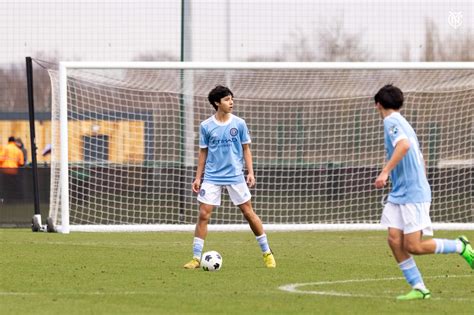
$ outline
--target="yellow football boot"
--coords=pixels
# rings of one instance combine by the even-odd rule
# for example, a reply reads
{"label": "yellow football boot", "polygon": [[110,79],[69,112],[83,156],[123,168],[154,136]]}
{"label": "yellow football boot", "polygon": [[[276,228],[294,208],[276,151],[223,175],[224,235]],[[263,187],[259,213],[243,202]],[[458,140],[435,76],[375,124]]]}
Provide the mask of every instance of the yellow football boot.
{"label": "yellow football boot", "polygon": [[263,256],[264,263],[267,268],[276,268],[276,262],[272,252],[268,252],[270,253],[264,253]]}
{"label": "yellow football boot", "polygon": [[185,267],[183,268],[188,269],[198,269],[200,266],[200,261],[196,258],[194,258],[183,266]]}

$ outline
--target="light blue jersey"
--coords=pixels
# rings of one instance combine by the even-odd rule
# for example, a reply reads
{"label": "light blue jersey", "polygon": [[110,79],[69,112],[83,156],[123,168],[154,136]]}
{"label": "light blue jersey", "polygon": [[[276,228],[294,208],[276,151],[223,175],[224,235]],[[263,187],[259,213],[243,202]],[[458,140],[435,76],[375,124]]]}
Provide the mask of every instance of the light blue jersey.
{"label": "light blue jersey", "polygon": [[208,153],[205,165],[204,176],[204,181],[215,184],[224,185],[236,184],[246,182],[243,173],[244,161],[242,144],[250,144],[251,141],[248,128],[244,120],[232,114],[230,118],[225,124],[217,121],[214,115],[201,123],[200,128],[200,139],[199,144],[200,148],[208,148]]}
{"label": "light blue jersey", "polygon": [[410,148],[405,156],[391,172],[390,174],[392,185],[392,190],[388,197],[388,201],[397,204],[419,203],[426,202],[431,202],[431,190],[425,174],[425,167],[423,157],[420,150],[418,139],[414,130],[404,117],[399,112],[395,112],[384,118],[384,136],[385,148],[387,152],[387,161],[392,157],[396,144],[403,139],[407,139],[410,144]]}

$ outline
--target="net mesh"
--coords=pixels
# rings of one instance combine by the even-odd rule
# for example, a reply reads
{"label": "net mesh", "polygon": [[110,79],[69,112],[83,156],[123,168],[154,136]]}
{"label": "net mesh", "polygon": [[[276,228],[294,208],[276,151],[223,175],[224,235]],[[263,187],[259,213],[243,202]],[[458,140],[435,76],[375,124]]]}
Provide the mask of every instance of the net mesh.
{"label": "net mesh", "polygon": [[[381,201],[390,189],[375,190],[373,183],[384,162],[383,124],[373,105],[373,96],[384,84],[393,83],[404,91],[406,99],[402,113],[412,125],[417,133],[427,165],[428,178],[433,192],[431,216],[433,222],[452,223],[473,223],[472,203],[474,152],[474,70],[316,70],[275,70],[97,69],[67,69],[68,150],[70,225],[195,224],[198,205],[191,188],[197,162],[199,123],[215,113],[207,99],[207,93],[218,84],[228,85],[235,95],[234,114],[246,120],[252,139],[251,147],[257,184],[251,191],[254,209],[265,224],[360,223],[378,223],[382,210]],[[51,203],[50,215],[60,225],[59,156],[59,87],[57,70],[49,70],[53,88],[53,117]],[[214,211],[210,224],[243,224],[247,221],[224,193],[222,205]]]}

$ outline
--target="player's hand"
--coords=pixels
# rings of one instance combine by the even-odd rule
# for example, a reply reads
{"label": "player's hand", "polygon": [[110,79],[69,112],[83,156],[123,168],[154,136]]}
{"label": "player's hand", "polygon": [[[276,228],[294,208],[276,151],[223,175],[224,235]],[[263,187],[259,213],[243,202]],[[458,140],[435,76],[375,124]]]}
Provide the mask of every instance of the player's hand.
{"label": "player's hand", "polygon": [[388,178],[388,173],[382,171],[376,179],[374,184],[376,188],[382,188],[386,185]]}
{"label": "player's hand", "polygon": [[193,183],[192,184],[192,189],[194,193],[199,193],[201,185],[201,180],[199,179],[195,179]]}
{"label": "player's hand", "polygon": [[246,180],[248,187],[252,187],[255,186],[256,182],[254,175],[250,174],[248,175],[247,176],[247,182]]}

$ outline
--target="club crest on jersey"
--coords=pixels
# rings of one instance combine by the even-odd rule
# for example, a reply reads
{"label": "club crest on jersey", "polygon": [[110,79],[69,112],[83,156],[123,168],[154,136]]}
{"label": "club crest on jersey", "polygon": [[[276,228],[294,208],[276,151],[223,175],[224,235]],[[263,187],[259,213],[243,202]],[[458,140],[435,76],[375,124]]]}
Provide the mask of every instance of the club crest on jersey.
{"label": "club crest on jersey", "polygon": [[200,189],[199,194],[201,197],[204,197],[206,193],[205,189]]}
{"label": "club crest on jersey", "polygon": [[231,128],[230,130],[230,134],[231,136],[235,136],[239,133],[238,132],[237,128]]}
{"label": "club crest on jersey", "polygon": [[399,130],[398,130],[397,126],[393,126],[389,128],[389,133],[391,136],[395,136],[397,135]]}

